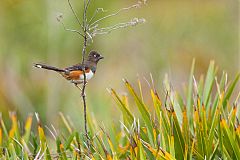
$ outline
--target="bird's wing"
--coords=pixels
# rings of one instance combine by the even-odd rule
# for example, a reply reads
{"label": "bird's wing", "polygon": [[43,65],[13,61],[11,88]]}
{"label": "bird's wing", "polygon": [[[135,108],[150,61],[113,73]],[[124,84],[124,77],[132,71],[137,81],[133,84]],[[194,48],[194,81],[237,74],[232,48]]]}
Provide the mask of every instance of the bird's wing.
{"label": "bird's wing", "polygon": [[[81,64],[77,64],[66,68],[64,69],[69,72],[74,71],[83,71],[83,66]],[[87,70],[89,70],[89,68],[86,64],[85,68],[85,72]]]}
{"label": "bird's wing", "polygon": [[[84,74],[83,70],[83,66],[81,64],[78,64],[65,68],[65,72],[66,73],[62,74],[66,79],[71,80],[79,80],[80,75],[83,75]],[[90,72],[90,68],[87,66],[85,66],[85,73],[89,73]]]}

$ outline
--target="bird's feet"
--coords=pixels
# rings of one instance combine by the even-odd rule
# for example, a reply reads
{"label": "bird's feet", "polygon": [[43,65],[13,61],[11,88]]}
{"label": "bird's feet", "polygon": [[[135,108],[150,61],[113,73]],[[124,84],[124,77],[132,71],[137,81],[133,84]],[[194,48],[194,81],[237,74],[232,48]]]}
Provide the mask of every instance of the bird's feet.
{"label": "bird's feet", "polygon": [[81,91],[82,91],[82,88],[77,85],[79,84],[74,83],[75,86]]}

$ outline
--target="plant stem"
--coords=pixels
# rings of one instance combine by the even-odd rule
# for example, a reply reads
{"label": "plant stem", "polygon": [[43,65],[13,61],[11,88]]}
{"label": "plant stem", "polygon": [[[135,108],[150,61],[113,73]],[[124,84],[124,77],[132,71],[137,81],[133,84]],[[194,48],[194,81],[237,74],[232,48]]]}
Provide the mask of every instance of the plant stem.
{"label": "plant stem", "polygon": [[83,22],[83,33],[84,39],[82,53],[82,63],[84,76],[84,80],[82,89],[82,93],[81,94],[83,102],[84,108],[84,127],[86,136],[86,140],[88,149],[89,152],[90,150],[90,145],[88,133],[87,124],[87,110],[86,97],[85,90],[87,82],[86,80],[85,67],[85,59],[87,43],[87,26],[86,11],[87,11],[86,8],[86,0],[84,0],[84,5]]}
{"label": "plant stem", "polygon": [[82,53],[83,57],[82,63],[83,67],[84,76],[84,80],[82,89],[82,93],[81,94],[83,102],[84,108],[84,127],[87,140],[87,146],[89,147],[90,144],[89,143],[88,131],[87,126],[87,109],[86,100],[86,96],[85,91],[87,82],[86,79],[85,68],[84,64],[85,66],[84,62],[85,64],[85,59],[84,57],[86,53],[87,39],[85,32],[84,33],[84,40]]}

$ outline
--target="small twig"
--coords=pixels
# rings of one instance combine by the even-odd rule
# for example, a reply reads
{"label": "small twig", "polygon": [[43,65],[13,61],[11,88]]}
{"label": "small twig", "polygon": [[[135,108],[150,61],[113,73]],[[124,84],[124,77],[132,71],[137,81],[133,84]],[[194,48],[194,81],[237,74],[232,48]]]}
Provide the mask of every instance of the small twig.
{"label": "small twig", "polygon": [[[128,22],[119,23],[112,26],[107,27],[103,28],[99,28],[99,29],[95,27],[95,28],[92,33],[92,37],[96,36],[97,35],[107,34],[115,30],[128,27],[131,26],[135,26],[140,23],[144,23],[145,21],[146,20],[142,18],[138,19],[140,18],[135,18],[130,21]],[[90,28],[90,30],[92,29],[94,28]]]}
{"label": "small twig", "polygon": [[88,37],[90,38],[92,43],[93,43],[93,39],[92,35],[88,32],[86,32]]}
{"label": "small twig", "polygon": [[88,8],[90,4],[91,0],[88,0],[88,1],[84,9],[85,11],[86,14],[88,9]]}
{"label": "small twig", "polygon": [[96,18],[97,13],[99,13],[99,11],[104,12],[106,11],[102,8],[97,8],[94,13],[93,15],[90,19],[88,23],[91,24],[92,20],[94,20],[95,16]]}
{"label": "small twig", "polygon": [[83,28],[83,26],[80,21],[74,9],[73,8],[71,3],[70,0],[68,0],[68,3],[71,9],[71,10],[75,17],[79,25]]}
{"label": "small twig", "polygon": [[66,28],[64,23],[63,22],[59,20],[59,21],[62,25],[65,31],[73,32],[78,34],[82,37],[84,37],[84,36],[81,32],[77,30],[71,29]]}
{"label": "small twig", "polygon": [[129,7],[119,9],[117,12],[110,14],[101,18],[97,20],[88,26],[91,26],[89,27],[93,26],[99,22],[108,18],[116,16],[122,12],[125,11],[129,10],[133,8],[139,8],[140,6],[140,4],[135,4]]}

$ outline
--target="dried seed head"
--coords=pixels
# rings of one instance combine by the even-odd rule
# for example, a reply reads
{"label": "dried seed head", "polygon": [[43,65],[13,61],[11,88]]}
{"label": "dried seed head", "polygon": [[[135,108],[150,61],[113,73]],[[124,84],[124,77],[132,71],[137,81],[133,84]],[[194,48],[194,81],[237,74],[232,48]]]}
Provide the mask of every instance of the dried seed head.
{"label": "dried seed head", "polygon": [[133,18],[130,22],[131,26],[135,26],[141,23],[145,23],[147,21],[143,18]]}
{"label": "dried seed head", "polygon": [[61,22],[63,18],[63,14],[62,13],[58,13],[56,17],[57,21],[60,22]]}

